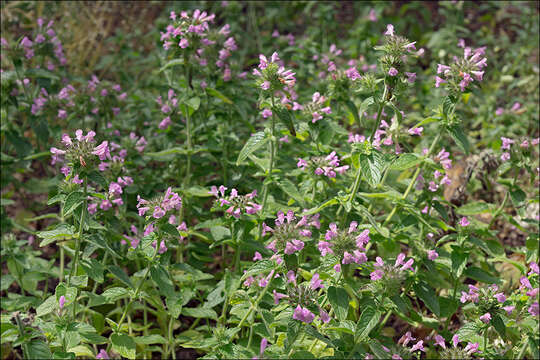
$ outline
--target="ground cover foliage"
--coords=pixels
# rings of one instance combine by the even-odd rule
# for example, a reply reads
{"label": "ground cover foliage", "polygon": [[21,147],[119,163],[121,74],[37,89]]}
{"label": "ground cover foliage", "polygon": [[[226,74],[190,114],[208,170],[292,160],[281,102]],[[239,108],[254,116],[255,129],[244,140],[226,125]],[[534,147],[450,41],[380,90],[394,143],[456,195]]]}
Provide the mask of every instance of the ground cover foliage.
{"label": "ground cover foliage", "polygon": [[538,248],[539,230],[538,2],[235,2],[12,2],[2,2],[1,65],[1,359],[148,358],[331,358],[394,359],[539,358]]}

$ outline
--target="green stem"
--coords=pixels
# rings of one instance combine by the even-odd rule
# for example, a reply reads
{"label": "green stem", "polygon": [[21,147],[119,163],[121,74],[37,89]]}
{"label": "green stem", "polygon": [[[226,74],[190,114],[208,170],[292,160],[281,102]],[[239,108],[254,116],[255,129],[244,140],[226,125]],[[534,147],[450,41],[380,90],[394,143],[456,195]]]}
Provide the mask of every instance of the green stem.
{"label": "green stem", "polygon": [[[70,271],[70,275],[67,281],[68,288],[71,282],[71,278],[76,274],[76,269],[78,265],[81,242],[83,230],[83,225],[85,221],[85,215],[87,208],[87,197],[88,183],[86,175],[84,181],[84,199],[83,206],[81,210],[81,214],[79,224],[78,236],[76,240],[75,258],[74,259],[73,264]],[[75,311],[75,306],[74,307],[74,313]]]}
{"label": "green stem", "polygon": [[[275,119],[275,111],[272,111],[271,131],[270,148],[270,166],[268,174],[267,174],[263,191],[263,202],[262,207],[261,214],[264,214],[266,207],[268,195],[268,178],[272,176],[274,161],[274,151],[275,143],[274,145]],[[274,103],[275,101],[273,93],[271,99],[272,106],[272,110],[274,110]],[[261,228],[262,231],[262,225]]]}
{"label": "green stem", "polygon": [[63,282],[64,274],[64,270],[65,254],[64,250],[63,245],[60,245],[60,267],[59,282],[61,283]]}
{"label": "green stem", "polygon": [[[375,133],[380,125],[382,112],[384,108],[386,101],[387,91],[387,87],[385,83],[383,94],[379,106],[375,123],[375,126],[369,138],[369,141],[372,141],[373,137],[374,137]],[[350,194],[347,201],[349,209],[355,196],[359,186],[362,173],[362,169],[360,165],[357,170],[355,181]],[[347,220],[348,214],[350,210],[345,209],[344,215],[341,223],[344,225]]]}
{"label": "green stem", "polygon": [[266,293],[270,287],[270,283],[271,283],[274,277],[273,275],[269,280],[268,283],[254,303],[252,304],[247,312],[236,327],[237,328],[241,328],[244,323],[249,316],[258,305],[262,298]]}
{"label": "green stem", "polygon": [[[151,261],[144,274],[143,277],[137,287],[135,293],[132,299],[136,299],[138,296],[143,284],[144,284],[152,266],[152,264],[156,257],[159,249],[160,240],[156,240],[156,246],[155,251],[151,259]],[[123,313],[117,326],[117,331],[120,331],[121,327],[122,324],[133,301],[130,301],[125,308]]]}
{"label": "green stem", "polygon": [[[413,186],[414,185],[419,174],[421,170],[421,166],[418,166],[405,192],[402,197],[403,200],[406,199]],[[438,132],[436,137],[434,139],[425,157],[429,157],[433,151],[435,147],[435,146],[439,141],[441,137],[441,132]],[[398,205],[396,204],[393,208],[392,210],[383,223],[383,226],[387,224],[390,221],[397,210]]]}
{"label": "green stem", "polygon": [[[19,332],[19,336],[22,338],[24,338],[24,328],[20,319],[20,315],[18,313],[15,317]],[[26,341],[22,343],[23,351],[23,359],[25,359],[29,358],[29,355],[27,346],[27,342]]]}
{"label": "green stem", "polygon": [[172,355],[172,359],[175,360],[176,358],[175,348],[174,344],[173,331],[174,320],[172,316],[170,316],[169,323],[169,344],[168,355]]}

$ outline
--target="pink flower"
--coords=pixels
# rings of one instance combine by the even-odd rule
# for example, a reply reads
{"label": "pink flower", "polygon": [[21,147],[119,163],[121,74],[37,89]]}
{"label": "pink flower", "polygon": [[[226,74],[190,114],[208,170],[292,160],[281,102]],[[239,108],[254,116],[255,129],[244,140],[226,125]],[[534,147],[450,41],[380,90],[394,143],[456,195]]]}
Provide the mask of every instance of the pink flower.
{"label": "pink flower", "polygon": [[101,349],[96,357],[96,359],[103,359],[107,360],[110,359],[109,355],[107,353],[104,349]]}
{"label": "pink flower", "polygon": [[315,316],[314,314],[310,312],[307,308],[304,308],[299,305],[295,308],[293,315],[293,319],[301,321],[307,323],[311,323],[313,320]]}
{"label": "pink flower", "polygon": [[320,309],[319,315],[323,323],[327,323],[330,322],[331,319],[328,313],[327,314],[324,310]]}
{"label": "pink flower", "polygon": [[371,281],[375,281],[381,279],[383,277],[384,273],[382,270],[376,270],[371,273],[370,272],[370,277]]}
{"label": "pink flower", "polygon": [[411,341],[413,341],[417,339],[413,337],[412,336],[410,331],[408,331],[398,340],[398,344],[403,344],[403,346],[407,346],[407,344]]}
{"label": "pink flower", "polygon": [[490,313],[487,313],[483,315],[478,318],[483,322],[487,324],[488,323],[489,323],[492,317],[491,317]]}
{"label": "pink flower", "polygon": [[470,223],[467,218],[468,217],[462,217],[459,222],[460,226],[465,227],[469,226],[470,224]]}
{"label": "pink flower", "polygon": [[470,343],[470,341],[464,349],[465,353],[466,351],[468,355],[474,354],[473,353],[478,351],[479,345],[479,343]]}
{"label": "pink flower", "polygon": [[429,250],[428,253],[428,259],[433,261],[433,260],[437,259],[439,255],[438,254],[435,250]]}
{"label": "pink flower", "polygon": [[437,76],[435,78],[435,87],[440,87],[440,84],[445,83],[447,82],[443,79]]}
{"label": "pink flower", "polygon": [[392,24],[388,24],[387,27],[387,29],[385,33],[383,34],[389,36],[394,36],[394,26]]}
{"label": "pink flower", "polygon": [[398,70],[393,67],[391,67],[388,72],[389,75],[392,76],[396,76],[398,74]]}
{"label": "pink flower", "polygon": [[179,43],[179,47],[181,47],[183,49],[187,48],[189,45],[189,41],[187,40],[188,39],[182,38]]}
{"label": "pink flower", "polygon": [[253,256],[253,261],[262,260],[262,255],[257,251],[256,250],[254,257]]}
{"label": "pink flower", "polygon": [[414,83],[416,79],[416,73],[405,72],[405,75],[409,78],[406,80],[410,83]]}
{"label": "pink flower", "polygon": [[503,303],[506,301],[506,297],[504,293],[500,292],[502,293],[498,293],[493,296],[497,299],[498,302]]}
{"label": "pink flower", "polygon": [[531,290],[533,289],[528,278],[524,276],[523,275],[520,279],[521,286],[519,287],[521,288],[525,287]]}
{"label": "pink flower", "polygon": [[63,296],[60,296],[59,301],[59,308],[62,309],[64,307],[66,299],[65,300],[65,296],[61,295]]}
{"label": "pink flower", "polygon": [[414,127],[409,129],[408,132],[411,135],[416,135],[420,136],[422,134],[423,128],[424,127]]}
{"label": "pink flower", "polygon": [[515,306],[504,306],[503,308],[507,313],[509,315],[512,313],[515,308]]}
{"label": "pink flower", "polygon": [[436,335],[435,338],[435,344],[440,346],[445,349],[446,349],[445,340],[441,335]]}
{"label": "pink flower", "polygon": [[511,108],[511,111],[516,111],[520,109],[521,108],[521,104],[519,102],[515,102]]}
{"label": "pink flower", "polygon": [[263,90],[267,90],[269,89],[271,84],[270,83],[269,81],[265,81],[260,85]]}
{"label": "pink flower", "polygon": [[261,358],[268,344],[268,342],[266,338],[262,338],[261,340],[260,347],[260,352],[259,354]]}
{"label": "pink flower", "polygon": [[501,161],[505,162],[509,160],[510,160],[511,156],[510,153],[507,152],[503,152],[500,157]]}
{"label": "pink flower", "polygon": [[410,351],[413,352],[418,350],[426,352],[425,351],[423,345],[423,340],[419,340],[415,345],[414,344]]}
{"label": "pink flower", "polygon": [[319,278],[319,274],[317,273],[315,273],[312,277],[310,282],[310,286],[312,290],[315,290],[319,288],[324,288],[323,284],[322,286],[322,282]]}
{"label": "pink flower", "polygon": [[514,144],[514,140],[505,137],[501,137],[502,144],[500,149],[509,150],[511,145]]}
{"label": "pink flower", "polygon": [[373,22],[376,22],[377,21],[377,17],[376,13],[374,9],[370,9],[368,16],[368,19]]}
{"label": "pink flower", "polygon": [[528,311],[532,316],[536,317],[539,316],[540,313],[539,304],[538,302],[534,302],[528,309]]}
{"label": "pink flower", "polygon": [[108,145],[108,141],[103,141],[100,145],[96,147],[92,153],[93,155],[97,155],[98,156],[100,160],[105,160],[106,158],[110,158],[110,155]]}
{"label": "pink flower", "polygon": [[271,116],[272,116],[272,111],[269,109],[265,108],[262,112],[263,119],[264,117],[265,119]]}
{"label": "pink flower", "polygon": [[504,113],[504,109],[502,107],[498,107],[500,108],[497,108],[495,114],[498,116],[502,115]]}
{"label": "pink flower", "polygon": [[286,275],[287,278],[289,283],[297,284],[296,283],[296,276],[293,270],[289,270]]}
{"label": "pink flower", "polygon": [[276,290],[273,290],[274,303],[277,305],[279,304],[279,300],[282,298],[288,297],[287,296],[287,295],[280,293],[276,292]]}

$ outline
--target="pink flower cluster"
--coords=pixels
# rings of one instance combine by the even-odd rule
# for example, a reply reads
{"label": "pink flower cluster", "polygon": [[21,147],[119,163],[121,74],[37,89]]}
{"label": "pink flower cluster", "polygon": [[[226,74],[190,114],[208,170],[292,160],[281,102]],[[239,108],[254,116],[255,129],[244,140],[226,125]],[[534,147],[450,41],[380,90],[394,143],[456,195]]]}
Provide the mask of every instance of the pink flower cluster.
{"label": "pink flower cluster", "polygon": [[164,102],[161,96],[157,97],[156,101],[159,105],[162,113],[168,115],[161,121],[159,125],[159,129],[167,129],[172,123],[170,116],[172,115],[173,109],[178,106],[178,100],[175,93],[173,89],[169,89],[168,94],[167,100]]}
{"label": "pink flower cluster", "polygon": [[[290,255],[302,250],[305,244],[301,239],[311,237],[311,232],[308,228],[310,225],[320,229],[319,215],[317,214],[311,217],[303,216],[298,221],[293,212],[290,210],[285,214],[281,211],[277,212],[277,217],[275,221],[275,226],[273,229],[264,223],[263,226],[262,236],[268,234],[272,234],[273,240],[265,247],[276,253],[283,251],[285,254]],[[279,257],[276,261],[280,262]]]}
{"label": "pink flower cluster", "polygon": [[435,77],[435,86],[438,87],[443,83],[447,83],[449,81],[454,82],[459,84],[459,88],[462,93],[473,80],[482,81],[484,73],[481,69],[487,66],[487,58],[482,56],[485,54],[486,47],[477,48],[473,51],[470,47],[464,47],[464,54],[463,58],[454,57],[454,64],[450,66],[438,64],[437,70],[437,74],[441,74],[446,78],[444,79],[438,76]]}
{"label": "pink flower cluster", "polygon": [[140,197],[140,195],[137,196],[138,203],[137,206],[139,216],[143,216],[150,210],[154,219],[159,219],[166,215],[167,212],[174,209],[179,210],[182,205],[182,199],[177,193],[173,192],[171,187],[168,187],[165,193],[162,197],[152,201],[148,201]]}
{"label": "pink flower cluster", "polygon": [[304,170],[313,169],[315,175],[323,175],[329,178],[336,178],[336,172],[340,174],[344,173],[349,169],[349,165],[340,166],[340,161],[335,151],[334,151],[325,157],[316,157],[312,158],[307,161],[301,158],[298,159],[297,166],[298,167]]}
{"label": "pink flower cluster", "polygon": [[229,196],[225,196],[226,187],[222,185],[218,188],[212,185],[210,193],[217,198],[216,203],[218,203],[220,208],[226,207],[226,213],[238,219],[242,213],[250,215],[254,214],[261,210],[263,207],[252,200],[257,196],[257,190],[254,190],[250,193],[243,195],[239,195],[236,189],[231,189]]}
{"label": "pink flower cluster", "polygon": [[[52,26],[55,22],[53,20],[49,21],[47,25],[44,28],[44,19],[39,17],[37,21],[38,27],[38,32],[33,41],[25,35],[20,43],[25,53],[25,57],[28,59],[34,58],[36,49],[49,43],[52,45],[54,54],[57,60],[61,65],[65,65],[67,62],[63,49],[62,43],[58,38]],[[55,71],[55,65],[50,59],[47,64],[47,69],[51,71]]]}
{"label": "pink flower cluster", "polygon": [[[469,356],[478,351],[479,345],[479,343],[471,343],[469,342],[463,350]],[[437,345],[443,348],[444,349],[446,349],[445,339],[441,336],[437,334],[434,338],[435,340],[435,345]],[[452,340],[453,348],[457,348],[458,345],[460,341],[459,337],[456,333],[452,338]]]}
{"label": "pink flower cluster", "polygon": [[[323,257],[329,254],[335,254],[333,248],[339,248],[343,253],[338,255],[343,257],[341,263],[346,264],[354,263],[359,264],[365,263],[367,260],[365,245],[370,241],[369,233],[369,229],[360,230],[356,221],[350,223],[348,230],[339,230],[335,223],[331,223],[325,235],[325,240],[318,241],[318,249]],[[341,267],[338,263],[333,269],[337,272],[341,271]]]}
{"label": "pink flower cluster", "polygon": [[[408,261],[404,262],[406,256],[404,253],[400,253],[397,257],[395,262],[393,266],[394,269],[400,271],[409,270],[413,272],[416,270],[412,266],[414,262],[414,258],[410,258]],[[380,257],[376,257],[376,261],[374,265],[377,269],[370,273],[370,277],[372,281],[376,281],[382,278],[386,272],[382,269],[385,265],[384,261]]]}
{"label": "pink flower cluster", "polygon": [[[510,154],[511,146],[511,145],[515,143],[515,140],[509,138],[503,137],[501,137],[501,149],[506,151],[501,154],[500,158],[502,162],[508,161],[511,157],[511,152]],[[528,139],[524,139],[520,144],[520,149],[525,149],[529,148],[529,145],[536,146],[540,143],[540,138],[534,138],[536,139],[532,139],[531,138],[530,143]]]}
{"label": "pink flower cluster", "polygon": [[[296,83],[295,73],[291,70],[287,69],[283,66],[278,64],[280,60],[278,53],[273,52],[269,61],[264,54],[259,54],[259,63],[258,67],[261,71],[253,68],[253,75],[260,78],[257,82],[260,88],[266,91],[272,87],[277,90],[284,86],[291,89]],[[264,71],[267,69],[272,69],[272,72]],[[277,77],[278,83],[274,82]]]}

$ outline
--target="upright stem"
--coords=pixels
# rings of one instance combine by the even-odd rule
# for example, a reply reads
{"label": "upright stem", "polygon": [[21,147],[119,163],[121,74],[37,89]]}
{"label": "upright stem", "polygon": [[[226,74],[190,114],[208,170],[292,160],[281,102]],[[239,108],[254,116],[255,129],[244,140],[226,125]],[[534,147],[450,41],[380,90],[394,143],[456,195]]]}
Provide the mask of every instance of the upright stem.
{"label": "upright stem", "polygon": [[[379,106],[375,123],[375,126],[369,138],[371,142],[379,126],[381,121],[381,117],[384,106],[386,102],[387,90],[386,84],[385,83],[383,94]],[[354,198],[359,186],[362,172],[362,168],[359,166],[357,170],[356,178],[347,202],[349,204],[349,208]],[[343,214],[342,224],[344,224],[347,220],[348,215],[349,211],[345,209],[344,216]]]}
{"label": "upright stem", "polygon": [[59,282],[61,283],[63,282],[64,274],[64,267],[65,257],[63,245],[60,245],[60,267]]}
{"label": "upright stem", "polygon": [[[411,181],[402,197],[402,199],[406,199],[406,198],[411,190],[421,170],[421,166],[419,166],[416,170]],[[441,132],[438,132],[436,137],[434,139],[425,157],[429,157],[433,151],[435,147],[435,146],[439,141],[441,137]],[[384,222],[383,225],[387,224],[390,221],[397,210],[397,203],[393,208],[391,212],[387,217]]]}
{"label": "upright stem", "polygon": [[[159,248],[159,241],[156,241],[156,246],[155,251],[151,259],[151,261],[144,274],[143,277],[140,282],[136,289],[133,299],[136,299],[150,271],[153,262],[158,252]],[[133,301],[130,301],[125,308],[117,327],[118,331],[120,331],[121,327],[122,324]]]}
{"label": "upright stem", "polygon": [[172,316],[170,316],[169,325],[169,346],[168,353],[172,355],[172,359],[175,360],[176,358],[175,348],[174,344],[173,331],[174,320]]}
{"label": "upright stem", "polygon": [[[73,264],[70,271],[70,275],[67,281],[67,286],[69,287],[71,280],[72,276],[76,273],[76,269],[78,265],[81,242],[83,230],[83,225],[85,221],[85,215],[87,208],[87,197],[88,183],[86,175],[84,181],[84,200],[79,223],[79,227],[78,236],[76,240],[75,258],[74,259]],[[75,306],[74,307],[74,313],[75,311]],[[73,303],[76,304],[76,302]]]}
{"label": "upright stem", "polygon": [[[261,213],[263,216],[266,209],[267,200],[268,196],[268,178],[272,176],[273,168],[274,164],[275,140],[275,111],[272,111],[271,129],[270,150],[270,160],[269,171],[266,177],[265,184],[263,190],[263,201]],[[272,106],[272,110],[274,110],[275,98],[274,100],[274,95],[272,92],[271,100]],[[262,223],[259,230],[259,234],[262,234]]]}

